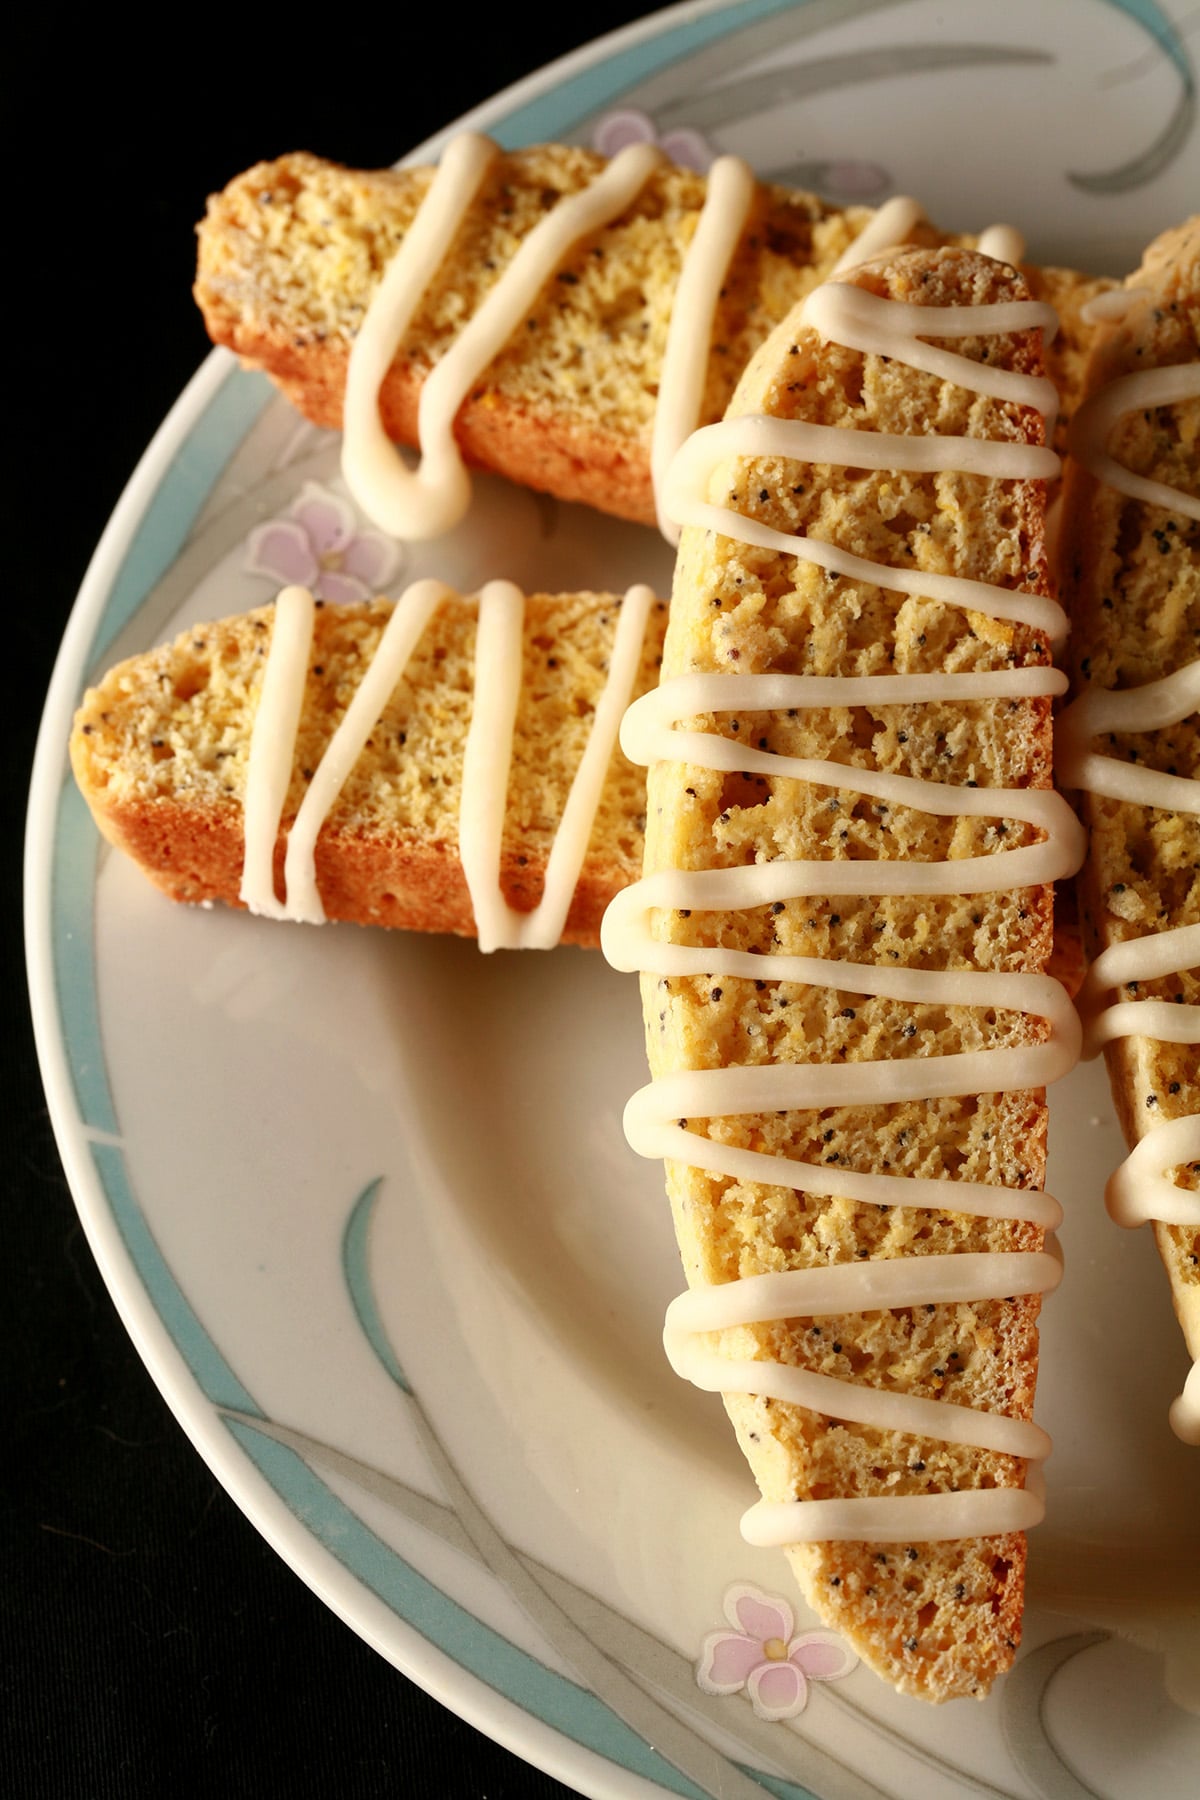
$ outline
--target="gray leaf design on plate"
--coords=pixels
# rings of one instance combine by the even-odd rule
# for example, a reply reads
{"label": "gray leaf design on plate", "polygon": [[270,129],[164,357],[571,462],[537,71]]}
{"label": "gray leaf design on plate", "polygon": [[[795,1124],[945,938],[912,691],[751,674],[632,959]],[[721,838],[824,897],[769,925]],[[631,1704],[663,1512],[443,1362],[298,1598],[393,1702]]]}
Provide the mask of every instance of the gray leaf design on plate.
{"label": "gray leaf design on plate", "polygon": [[[1196,121],[1196,87],[1190,61],[1179,31],[1154,0],[1106,0],[1110,4],[1132,19],[1148,33],[1155,50],[1173,64],[1181,77],[1181,94],[1163,129],[1144,152],[1113,169],[1093,174],[1069,172],[1068,179],[1083,191],[1097,194],[1125,192],[1149,182],[1176,158],[1191,134]],[[1193,13],[1184,23],[1184,30],[1196,28],[1197,15]]]}
{"label": "gray leaf design on plate", "polygon": [[371,1283],[370,1223],[382,1183],[378,1178],[364,1187],[352,1206],[343,1235],[342,1266],[351,1301],[368,1342],[407,1399],[419,1439],[449,1506],[442,1509],[401,1483],[299,1433],[253,1419],[238,1420],[288,1446],[315,1467],[322,1465],[356,1483],[471,1554],[503,1583],[546,1639],[595,1695],[713,1800],[752,1800],[764,1790],[754,1771],[739,1769],[649,1691],[652,1687],[693,1711],[734,1711],[733,1735],[780,1771],[769,1791],[802,1799],[804,1792],[782,1778],[781,1757],[800,1764],[804,1779],[818,1781],[829,1800],[881,1800],[880,1791],[826,1752],[791,1734],[781,1742],[773,1726],[755,1721],[741,1696],[703,1697],[696,1686],[692,1664],[591,1595],[515,1549],[499,1533],[462,1478],[405,1375],[385,1329]]}

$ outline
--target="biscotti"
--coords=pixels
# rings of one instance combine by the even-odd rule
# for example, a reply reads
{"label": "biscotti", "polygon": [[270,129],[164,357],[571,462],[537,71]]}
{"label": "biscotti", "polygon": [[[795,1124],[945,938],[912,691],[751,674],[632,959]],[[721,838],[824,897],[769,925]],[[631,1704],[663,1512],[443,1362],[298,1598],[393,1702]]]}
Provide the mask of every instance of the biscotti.
{"label": "biscotti", "polygon": [[1103,1049],[1130,1157],[1109,1185],[1109,1209],[1123,1225],[1152,1221],[1194,1367],[1171,1417],[1179,1436],[1200,1444],[1200,901],[1200,337],[1200,221],[1199,216],[1156,241],[1125,287],[1125,308],[1091,358],[1085,406],[1077,416],[1065,486],[1062,552],[1064,591],[1071,612],[1074,676],[1079,696],[1062,720],[1060,774],[1065,784],[1078,790],[1091,844],[1079,885],[1086,947],[1094,962],[1081,1000],[1091,1049]]}
{"label": "biscotti", "polygon": [[[662,414],[668,331],[692,332],[697,371],[693,425],[719,419],[749,356],[798,301],[833,270],[869,225],[883,247],[898,241],[929,245],[945,241],[907,201],[839,210],[806,193],[738,179],[725,158],[709,178],[664,162],[642,145],[646,174],[634,178],[621,211],[551,251],[503,342],[486,348],[449,415],[466,462],[499,472],[519,483],[632,520],[655,522],[654,433]],[[200,229],[196,295],[211,337],[272,378],[308,419],[341,429],[351,351],[384,281],[435,183],[431,168],[359,173],[302,153],[255,166],[212,198]],[[456,225],[439,198],[430,204],[449,235],[414,290],[414,309],[394,355],[382,350],[377,415],[391,440],[416,445],[422,392],[514,263],[565,204],[585,201],[618,167],[584,148],[548,145],[495,157]],[[1030,271],[1037,293],[1057,305],[1064,326],[1049,354],[1068,417],[1090,330],[1081,319],[1082,302],[1111,284],[1065,271]],[[708,229],[704,207],[717,188],[731,235],[709,270],[711,324],[689,324],[677,299],[689,253]],[[429,515],[422,496],[397,536],[427,535]]]}
{"label": "biscotti", "polygon": [[1047,580],[1043,502],[1056,460],[1041,444],[1052,395],[1042,375],[1041,334],[1051,318],[1012,269],[965,250],[900,254],[817,290],[755,356],[724,422],[688,445],[669,498],[683,526],[660,689],[632,710],[622,741],[648,764],[646,878],[609,912],[603,945],[618,967],[640,967],[652,1082],[631,1101],[626,1124],[635,1149],[662,1157],[689,1291],[667,1312],[667,1346],[679,1373],[722,1395],[764,1497],[742,1523],[751,1542],[785,1546],[811,1606],[900,1691],[934,1700],[983,1693],[1013,1659],[1021,1628],[1026,1526],[1041,1516],[1035,1469],[1047,1442],[1032,1420],[1040,1296],[1057,1278],[1042,1241],[1058,1210],[1041,1192],[1047,1134],[1043,1084],[1072,1064],[1079,1034],[1069,1002],[1048,976],[1053,881],[1079,865],[1083,835],[1051,783],[1051,701],[1066,683],[1050,665],[1049,634],[1064,625]]}
{"label": "biscotti", "polygon": [[[102,832],[174,900],[239,904],[247,852],[245,808],[253,731],[280,614],[274,606],[190,630],[170,644],[120,664],[83,697],[70,742],[74,774]],[[316,836],[312,859],[324,916],[361,923],[476,935],[475,913],[459,850],[464,758],[473,709],[480,602],[440,595]],[[521,685],[511,732],[512,755],[503,825],[495,845],[499,897],[520,914],[538,907],[565,804],[607,694],[613,739],[623,705],[656,681],[666,607],[642,595],[643,615],[628,618],[638,641],[623,647],[629,686],[610,693],[610,668],[629,601],[613,595],[530,596],[521,610],[518,595],[500,594],[515,610]],[[395,605],[383,600],[353,606],[315,605],[286,796],[268,849],[271,889],[284,899],[284,858],[295,823],[328,748],[379,654]],[[615,749],[603,753],[604,778],[569,910],[556,939],[594,945],[606,900],[641,871],[644,775]]]}

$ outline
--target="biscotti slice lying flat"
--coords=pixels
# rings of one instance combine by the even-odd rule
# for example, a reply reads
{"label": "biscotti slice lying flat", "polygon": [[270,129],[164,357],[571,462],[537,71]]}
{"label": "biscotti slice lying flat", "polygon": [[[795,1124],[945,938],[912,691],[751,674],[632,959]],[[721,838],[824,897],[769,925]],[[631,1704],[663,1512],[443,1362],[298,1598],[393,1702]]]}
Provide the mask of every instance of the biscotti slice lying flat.
{"label": "biscotti slice lying flat", "polygon": [[[245,805],[252,735],[279,614],[269,607],[184,633],[175,642],[122,663],[84,696],[70,741],[74,774],[102,832],[174,900],[238,904],[246,855]],[[459,851],[464,751],[472,718],[479,602],[448,595],[439,602],[316,837],[315,878],[326,917],[362,923],[475,935],[475,914]],[[590,594],[528,597],[519,631],[521,674],[502,836],[496,845],[500,893],[518,913],[537,906],[566,800],[605,695],[623,616],[637,593],[628,598]],[[396,607],[383,600],[348,606],[315,604],[295,751],[272,858],[275,890],[282,897],[285,848],[314,773],[377,656]],[[644,775],[613,749],[562,940],[593,945],[605,901],[640,872]],[[607,701],[618,708],[656,681],[666,607],[644,597],[636,644],[623,647],[629,685]]]}
{"label": "biscotti slice lying flat", "polygon": [[1042,974],[1051,948],[1052,881],[1079,866],[1083,833],[1051,786],[1051,699],[1066,683],[1049,665],[1048,629],[1062,625],[1045,574],[1044,485],[1056,461],[1043,447],[1041,328],[1049,320],[1012,269],[951,248],[870,264],[813,295],[755,357],[724,424],[691,440],[669,497],[683,528],[660,686],[625,722],[625,747],[649,763],[646,879],[610,909],[603,946],[619,967],[640,967],[652,1083],[632,1099],[626,1125],[635,1148],[663,1158],[689,1291],[667,1314],[667,1349],[681,1374],[722,1394],[764,1498],[742,1525],[751,1542],[784,1544],[812,1608],[901,1691],[931,1699],[981,1694],[1011,1662],[1020,1636],[1027,1526],[1042,1510],[1029,1470],[1047,1446],[1032,1420],[1040,1295],[1057,1277],[1042,1240],[1059,1211],[1041,1192],[1047,1127],[1043,1083],[1071,1066],[1078,1028],[1060,987]]}
{"label": "biscotti slice lying flat", "polygon": [[[913,205],[839,210],[806,193],[729,177],[729,158],[708,178],[659,160],[642,146],[650,171],[618,214],[558,246],[502,341],[474,364],[452,427],[467,461],[548,493],[651,524],[656,515],[651,463],[656,411],[662,407],[669,325],[689,336],[688,317],[697,316],[694,345],[681,347],[677,368],[700,357],[694,424],[719,419],[749,357],[776,324],[847,255],[866,226],[885,244],[944,242]],[[435,181],[431,168],[363,173],[297,153],[253,168],[212,198],[200,229],[196,295],[211,337],[272,378],[307,418],[340,430],[351,348]],[[582,199],[617,167],[584,148],[549,145],[496,157],[458,226],[440,197],[429,204],[450,235],[416,290],[417,305],[395,355],[384,355],[378,406],[385,432],[396,442],[416,445],[421,391],[506,274],[561,203]],[[1058,305],[1064,327],[1050,354],[1067,416],[1090,332],[1080,316],[1084,300],[1111,284],[1065,271],[1031,271],[1038,293]],[[702,240],[701,218],[711,192],[716,220],[733,218],[728,261],[709,264],[710,327],[700,297],[676,304],[688,250]],[[422,509],[419,504],[401,535],[419,535]]]}
{"label": "biscotti slice lying flat", "polygon": [[1110,1211],[1125,1225],[1151,1220],[1194,1367],[1171,1418],[1179,1435],[1200,1444],[1200,988],[1200,322],[1200,216],[1156,241],[1126,285],[1127,310],[1091,359],[1086,406],[1077,417],[1064,494],[1063,569],[1078,699],[1062,721],[1061,777],[1079,796],[1091,844],[1079,885],[1086,946],[1094,964],[1082,1000],[1092,1048],[1103,1047],[1130,1156],[1109,1188]]}

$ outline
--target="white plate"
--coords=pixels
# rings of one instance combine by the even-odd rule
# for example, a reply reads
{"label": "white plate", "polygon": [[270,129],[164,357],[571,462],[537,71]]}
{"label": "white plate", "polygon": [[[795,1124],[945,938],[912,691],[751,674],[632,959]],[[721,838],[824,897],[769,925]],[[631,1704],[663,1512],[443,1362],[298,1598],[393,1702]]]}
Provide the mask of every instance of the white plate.
{"label": "white plate", "polygon": [[[273,585],[244,568],[251,525],[285,512],[309,480],[336,487],[336,440],[301,424],[264,382],[215,353],[162,427],[106,531],[69,625],[48,702],[31,798],[27,930],[40,1056],[63,1158],[94,1251],[141,1354],[211,1469],[290,1564],[362,1635],[449,1706],[588,1795],[888,1796],[1184,1794],[1200,1758],[1197,1724],[1167,1693],[1196,1702],[1194,1532],[1200,1463],[1169,1435],[1164,1414],[1186,1366],[1151,1245],[1109,1227],[1098,1194],[1120,1146],[1101,1075],[1084,1070],[1054,1093],[1052,1185],[1066,1205],[1067,1277],[1045,1316],[1041,1416],[1056,1438],[1046,1525],[1034,1536],[1025,1642],[1016,1670],[983,1706],[931,1709],[897,1698],[864,1670],[812,1685],[790,1718],[766,1723],[745,1694],[706,1695],[695,1680],[704,1642],[746,1584],[785,1599],[800,1628],[811,1623],[775,1554],[746,1548],[737,1532],[749,1481],[717,1403],[677,1384],[660,1355],[659,1320],[680,1279],[658,1175],[625,1149],[619,1110],[643,1075],[636,987],[584,952],[484,959],[460,941],[295,927],[172,907],[100,844],[64,767],[70,716],[83,683],[122,654],[270,597]],[[606,40],[492,103],[474,119],[509,144],[555,137],[589,141],[622,109],[747,156],[762,173],[848,198],[914,191],[949,228],[1014,217],[1039,257],[1123,272],[1149,236],[1194,203],[1197,140],[1190,56],[1170,21],[1186,0],[1010,0],[1009,5],[756,0],[682,8]],[[668,580],[669,560],[654,535],[512,491],[484,481],[466,527],[444,544],[411,548],[391,587],[427,571],[469,588],[497,571],[545,588]]]}

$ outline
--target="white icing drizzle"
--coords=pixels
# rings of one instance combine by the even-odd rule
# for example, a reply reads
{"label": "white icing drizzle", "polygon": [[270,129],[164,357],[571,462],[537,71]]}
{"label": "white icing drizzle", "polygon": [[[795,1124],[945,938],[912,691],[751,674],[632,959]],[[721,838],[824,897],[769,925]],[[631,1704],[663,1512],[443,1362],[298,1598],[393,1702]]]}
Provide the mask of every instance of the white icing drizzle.
{"label": "white icing drizzle", "polygon": [[607,680],[595,711],[591,730],[548,860],[543,897],[532,912],[517,912],[506,903],[499,885],[503,823],[522,667],[523,595],[511,582],[490,582],[481,593],[475,695],[464,757],[460,810],[460,856],[473,903],[480,949],[552,947],[559,942],[583,862],[621,719],[635,684],[654,592],[644,584],[630,588],[621,605]]}
{"label": "white icing drizzle", "polygon": [[1193,520],[1200,520],[1200,499],[1170,485],[1142,477],[1118,462],[1109,452],[1108,445],[1114,428],[1126,414],[1138,410],[1147,410],[1200,398],[1200,363],[1187,363],[1137,371],[1117,378],[1093,394],[1075,413],[1068,434],[1068,453],[1099,482],[1141,501],[1176,511]]}
{"label": "white icing drizzle", "polygon": [[[1200,814],[1200,780],[1165,773],[1094,751],[1090,742],[1102,733],[1147,732],[1178,724],[1200,711],[1200,661],[1193,661],[1168,676],[1129,690],[1086,689],[1062,715],[1055,753],[1062,784],[1125,804],[1193,815]],[[1094,960],[1080,995],[1085,1055],[1094,1056],[1110,1041],[1132,1036],[1179,1044],[1200,1044],[1200,1007],[1151,999],[1103,1000],[1115,989],[1179,974],[1200,964],[1200,925],[1152,933],[1110,945]],[[1128,413],[1200,398],[1200,364],[1192,363],[1139,371],[1115,379],[1092,395],[1076,413],[1068,437],[1069,452],[1097,481],[1132,499],[1200,520],[1200,501],[1175,487],[1141,477],[1113,458],[1108,448],[1114,429]],[[1200,1230],[1200,1194],[1183,1189],[1168,1176],[1181,1163],[1200,1160],[1200,1114],[1157,1124],[1141,1138],[1106,1185],[1106,1206],[1115,1223],[1130,1228],[1150,1221]],[[1200,1361],[1198,1357],[1168,1415],[1173,1432],[1188,1444],[1200,1444]],[[1124,320],[1149,294],[1149,289],[1125,288],[1097,297],[1083,312],[1089,323]]]}
{"label": "white icing drizzle", "polygon": [[756,181],[748,165],[734,156],[720,157],[709,170],[705,204],[683,264],[672,307],[655,410],[651,455],[651,470],[660,532],[671,545],[678,542],[678,526],[664,512],[660,496],[665,469],[700,419],[716,305],[753,199]]}
{"label": "white icing drizzle", "polygon": [[807,1542],[833,1542],[906,1543],[998,1535],[1024,1531],[1039,1523],[1044,1515],[1044,1499],[1035,1464],[1027,1476],[1025,1488],[986,1488],[954,1493],[806,1500],[784,1503],[757,1502],[741,1518],[742,1535],[747,1542],[758,1547],[777,1547]]}
{"label": "white icing drizzle", "polygon": [[[511,262],[421,388],[418,418],[421,463],[409,471],[378,422],[378,389],[407,325],[486,174],[496,147],[472,134],[451,143],[437,176],[452,168],[444,188],[436,176],[412,228],[372,302],[352,353],[347,388],[342,469],[354,498],[376,525],[397,537],[428,538],[446,531],[462,517],[470,498],[469,480],[454,436],[454,420],[473,383],[502,350],[556,268],[576,243],[625,212],[663,158],[656,146],[638,143],[624,148],[589,187],[560,200],[521,242]],[[428,213],[430,222],[408,262],[403,258]]]}
{"label": "white icing drizzle", "polygon": [[1149,297],[1151,290],[1144,288],[1117,287],[1093,296],[1081,309],[1080,318],[1085,325],[1093,327],[1105,323],[1119,324],[1124,322],[1140,302]]}
{"label": "white icing drizzle", "polygon": [[1194,1363],[1185,1380],[1183,1391],[1172,1403],[1169,1412],[1169,1422],[1176,1436],[1183,1442],[1192,1446],[1200,1446],[1200,1359]]}
{"label": "white icing drizzle", "polygon": [[1134,689],[1112,690],[1090,687],[1061,714],[1056,741],[1056,766],[1062,785],[1126,803],[1188,813],[1200,812],[1200,784],[1193,778],[1169,774],[1090,750],[1090,741],[1099,734],[1111,732],[1147,732],[1183,722],[1200,708],[1200,661],[1195,661],[1167,676]]}
{"label": "white icing drizzle", "polygon": [[1084,1056],[1090,1058],[1099,1053],[1105,1043],[1126,1036],[1137,1035],[1175,1043],[1200,1043],[1200,1006],[1159,1000],[1125,1000],[1103,1007],[1102,995],[1123,985],[1137,988],[1137,984],[1200,966],[1200,925],[1167,930],[1111,944],[1094,960],[1078,997],[1078,1007],[1084,1026]]}
{"label": "white icing drizzle", "polygon": [[321,828],[367,742],[432,615],[451,591],[437,580],[425,579],[413,584],[397,602],[372,659],[309,784],[288,840],[285,869],[288,917],[305,923],[322,924],[326,917],[315,879],[315,846]]}
{"label": "white icing drizzle", "polygon": [[[631,588],[621,602],[607,676],[548,860],[542,901],[530,914],[509,909],[499,888],[500,851],[521,678],[524,595],[509,581],[487,583],[480,597],[472,715],[465,751],[460,800],[460,856],[472,901],[481,948],[549,948],[559,942],[582,867],[621,721],[635,685],[654,593],[642,583]],[[275,842],[291,776],[312,638],[314,603],[311,594],[295,588],[281,592],[250,748],[245,805],[246,853],[241,898],[253,910],[270,917],[319,924],[327,918],[316,883],[315,848],[319,833],[434,614],[452,590],[437,580],[414,582],[396,604],[357,689],[314,772],[290,832],[285,861],[286,901],[276,900],[272,873]]]}
{"label": "white icing drizzle", "polygon": [[[1054,1225],[1061,1211],[1047,1196],[975,1183],[862,1173],[736,1148],[687,1129],[691,1121],[783,1110],[865,1105],[1037,1087],[1067,1071],[1078,1053],[1079,1023],[1059,984],[1048,977],[973,970],[937,972],[660,943],[650,925],[655,909],[737,910],[808,894],[962,894],[1044,884],[1079,867],[1083,833],[1064,802],[1049,790],[971,790],[844,764],[761,752],[717,733],[676,729],[680,722],[706,713],[1046,696],[1063,691],[1062,677],[1035,667],[992,673],[841,678],[707,674],[669,680],[631,709],[621,740],[630,758],[785,777],[866,794],[943,816],[1019,818],[1043,832],[1042,841],[998,854],[926,864],[872,860],[770,862],[727,869],[656,872],[615,898],[604,920],[602,943],[610,962],[654,974],[763,977],[910,1001],[1019,1011],[1046,1021],[1041,1040],[1024,1047],[860,1063],[751,1065],[676,1072],[641,1088],[626,1108],[626,1133],[634,1149],[727,1176],[876,1204],[947,1209]],[[1036,1462],[1050,1447],[1041,1430],[1025,1421],[838,1380],[763,1359],[734,1360],[706,1347],[706,1333],[795,1316],[1048,1291],[1059,1279],[1054,1255],[907,1256],[735,1281],[680,1296],[668,1313],[665,1340],[673,1367],[705,1389],[778,1396],[828,1416],[995,1449]],[[809,540],[775,532],[705,498],[713,470],[727,458],[768,456],[886,468],[978,470],[999,479],[1032,480],[1057,472],[1057,459],[1039,447],[950,438],[901,439],[755,417],[730,419],[696,434],[672,465],[667,500],[677,518],[883,586],[1060,632],[1065,621],[1052,602],[959,578],[901,574]],[[924,308],[899,305],[838,282],[810,295],[803,317],[825,338],[874,350],[1004,399],[1048,410],[1052,400],[1040,378],[1013,377],[920,342],[919,334],[941,337],[1027,330],[1047,325],[1047,309],[1023,301],[1000,307]],[[831,1540],[920,1541],[1022,1529],[1042,1516],[1037,1483],[1022,1488],[755,1505],[741,1522],[746,1539],[759,1545]]]}
{"label": "white icing drizzle", "polygon": [[274,876],[274,850],[289,786],[313,630],[314,602],[312,594],[298,586],[282,590],[276,599],[270,648],[251,737],[244,804],[244,862],[239,897],[251,912],[271,918],[287,918],[287,908],[276,899]]}
{"label": "white icing drizzle", "polygon": [[[1150,1221],[1200,1232],[1200,1192],[1183,1188],[1172,1178],[1174,1170],[1184,1163],[1200,1163],[1200,1114],[1191,1114],[1159,1124],[1142,1137],[1106,1183],[1105,1202],[1110,1218],[1120,1227],[1133,1229]],[[1200,1357],[1195,1358],[1181,1394],[1173,1401],[1168,1414],[1170,1426],[1176,1436],[1189,1445],[1200,1445]]]}
{"label": "white icing drizzle", "polygon": [[382,427],[378,403],[381,386],[422,298],[447,253],[497,154],[497,145],[470,132],[451,141],[401,247],[386,270],[351,349],[343,407],[342,473],[359,507],[380,528],[396,536],[435,536],[463,515],[469,500],[468,478],[454,441],[446,442],[443,407],[454,398],[445,388],[442,409],[432,399],[426,411],[423,389],[421,409],[422,469],[410,472]]}
{"label": "white icing drizzle", "polygon": [[866,262],[904,245],[908,242],[915,227],[925,220],[924,210],[918,201],[908,196],[894,196],[877,209],[869,223],[838,260],[831,273],[831,279],[835,279]]}
{"label": "white icing drizzle", "polygon": [[1026,242],[1024,236],[1015,226],[998,223],[990,226],[980,235],[977,245],[978,252],[1015,267],[1019,266],[1025,254]]}
{"label": "white icing drizzle", "polygon": [[1181,1188],[1167,1177],[1169,1172],[1185,1162],[1200,1160],[1200,1115],[1188,1115],[1160,1124],[1141,1138],[1131,1153],[1110,1178],[1106,1191],[1106,1205],[1114,1223],[1131,1228],[1150,1221],[1200,1228],[1200,1193]]}

